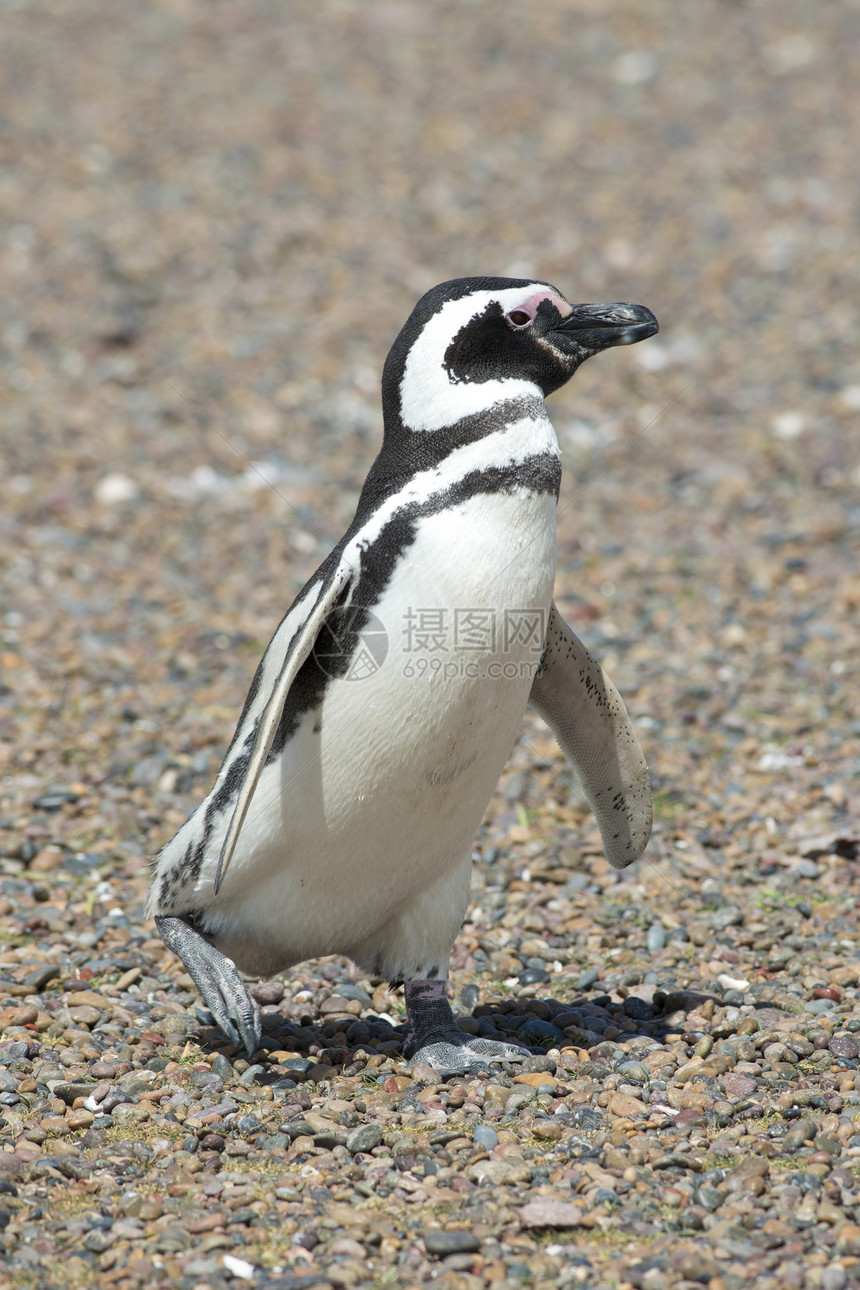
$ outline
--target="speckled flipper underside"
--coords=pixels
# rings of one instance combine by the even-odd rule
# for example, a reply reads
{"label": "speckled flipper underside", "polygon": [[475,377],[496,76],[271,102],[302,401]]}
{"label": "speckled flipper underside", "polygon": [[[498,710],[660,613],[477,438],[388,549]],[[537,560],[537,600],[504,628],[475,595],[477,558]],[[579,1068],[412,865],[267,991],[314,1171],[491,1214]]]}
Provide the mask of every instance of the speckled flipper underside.
{"label": "speckled flipper underside", "polygon": [[598,822],[607,858],[615,868],[623,868],[640,858],[650,837],[652,814],[650,782],[646,761],[622,698],[603,669],[562,618],[553,603],[541,667],[530,694],[529,702],[552,728],[561,747],[581,779],[583,790]]}

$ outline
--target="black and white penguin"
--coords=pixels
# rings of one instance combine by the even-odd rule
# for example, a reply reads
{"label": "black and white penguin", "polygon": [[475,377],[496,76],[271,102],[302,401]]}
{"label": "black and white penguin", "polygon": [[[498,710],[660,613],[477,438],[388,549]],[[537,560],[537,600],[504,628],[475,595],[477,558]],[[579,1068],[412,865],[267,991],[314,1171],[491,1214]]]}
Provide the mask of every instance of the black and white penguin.
{"label": "black and white penguin", "polygon": [[239,724],[211,791],[155,860],[149,909],[167,946],[179,955],[223,1033],[253,1054],[262,1040],[260,1013],[238,973],[266,977],[314,956],[338,953],[404,989],[408,1023],[405,1055],[450,1072],[524,1057],[523,1049],[463,1034],[444,995],[449,956],[469,899],[471,843],[530,703],[549,724],[581,778],[612,865],[623,868],[641,856],[651,831],[651,796],[646,762],[619,693],[553,605],[560,452],[543,399],[567,382],[583,361],[602,350],[651,337],[659,328],[648,308],[628,303],[571,305],[550,283],[502,278],[469,278],[442,283],[421,298],[388,354],[383,375],[384,438],[349,529],[299,594],[274,634],[250,687]]}

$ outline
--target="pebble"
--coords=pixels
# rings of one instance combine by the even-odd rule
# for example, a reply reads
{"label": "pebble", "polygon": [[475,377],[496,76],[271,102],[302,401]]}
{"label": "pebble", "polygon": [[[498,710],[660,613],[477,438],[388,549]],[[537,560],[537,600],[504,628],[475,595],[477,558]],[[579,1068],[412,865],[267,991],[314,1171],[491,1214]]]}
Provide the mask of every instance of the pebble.
{"label": "pebble", "polygon": [[499,1138],[497,1133],[493,1128],[486,1124],[477,1124],[473,1132],[473,1138],[475,1142],[484,1147],[489,1151],[495,1150],[499,1143]]}
{"label": "pebble", "polygon": [[356,1128],[349,1133],[345,1143],[347,1151],[354,1155],[360,1152],[369,1152],[382,1143],[383,1133],[379,1125],[375,1123],[367,1123]]}
{"label": "pebble", "polygon": [[438,1230],[424,1232],[424,1243],[427,1254],[439,1258],[454,1254],[469,1253],[478,1253],[481,1248],[481,1241],[474,1233],[460,1230]]}
{"label": "pebble", "polygon": [[646,942],[649,953],[653,954],[665,947],[667,943],[667,936],[666,929],[660,924],[652,924],[648,929]]}

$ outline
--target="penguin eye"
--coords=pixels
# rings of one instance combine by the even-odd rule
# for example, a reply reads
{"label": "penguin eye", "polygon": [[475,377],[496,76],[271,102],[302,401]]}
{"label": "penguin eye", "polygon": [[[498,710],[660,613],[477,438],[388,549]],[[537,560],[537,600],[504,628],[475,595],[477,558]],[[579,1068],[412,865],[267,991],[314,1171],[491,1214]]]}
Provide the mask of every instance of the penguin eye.
{"label": "penguin eye", "polygon": [[532,320],[531,316],[524,310],[515,309],[507,315],[507,319],[515,328],[523,328],[530,324]]}

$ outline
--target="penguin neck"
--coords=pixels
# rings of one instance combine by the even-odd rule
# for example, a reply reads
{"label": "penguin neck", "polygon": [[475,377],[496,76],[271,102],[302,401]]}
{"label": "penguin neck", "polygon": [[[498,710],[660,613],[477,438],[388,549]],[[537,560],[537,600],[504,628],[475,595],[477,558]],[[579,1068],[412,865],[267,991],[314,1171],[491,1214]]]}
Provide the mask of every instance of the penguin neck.
{"label": "penguin neck", "polygon": [[397,400],[384,401],[384,430],[383,443],[377,462],[402,474],[410,474],[421,469],[427,469],[444,460],[458,448],[506,431],[510,427],[524,420],[545,423],[552,431],[543,396],[538,388],[523,381],[524,391],[511,391],[511,396],[498,399],[475,411],[467,411],[449,422],[441,422],[432,430],[414,430],[403,422]]}
{"label": "penguin neck", "polygon": [[467,415],[435,431],[412,431],[403,425],[396,400],[384,401],[385,417],[383,445],[366,478],[359,503],[358,516],[365,515],[382,501],[405,486],[417,473],[438,467],[460,448],[500,434],[523,422],[530,422],[533,434],[536,425],[542,428],[537,437],[543,441],[541,447],[558,453],[557,440],[541,393],[533,390],[522,396],[499,401],[478,413]]}

